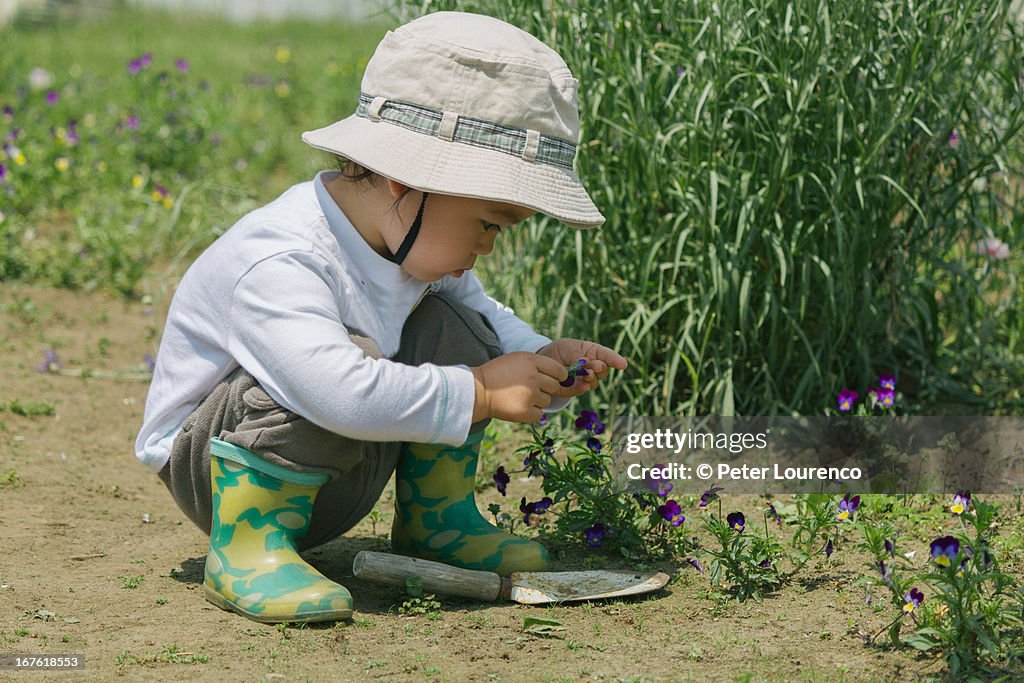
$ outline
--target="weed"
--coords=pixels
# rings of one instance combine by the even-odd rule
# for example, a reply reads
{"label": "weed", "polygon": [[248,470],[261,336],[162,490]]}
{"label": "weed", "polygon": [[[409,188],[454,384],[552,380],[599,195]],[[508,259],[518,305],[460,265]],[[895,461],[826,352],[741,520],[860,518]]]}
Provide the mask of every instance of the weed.
{"label": "weed", "polygon": [[13,399],[8,403],[7,407],[12,413],[27,417],[50,416],[55,415],[55,404],[51,402],[45,401],[27,400]]}
{"label": "weed", "polygon": [[23,482],[19,474],[12,468],[4,472],[0,472],[0,488],[8,487],[16,487],[22,485]]}
{"label": "weed", "polygon": [[144,580],[144,575],[132,576],[127,576],[119,575],[118,577],[121,581],[121,587],[124,589],[136,589]]}

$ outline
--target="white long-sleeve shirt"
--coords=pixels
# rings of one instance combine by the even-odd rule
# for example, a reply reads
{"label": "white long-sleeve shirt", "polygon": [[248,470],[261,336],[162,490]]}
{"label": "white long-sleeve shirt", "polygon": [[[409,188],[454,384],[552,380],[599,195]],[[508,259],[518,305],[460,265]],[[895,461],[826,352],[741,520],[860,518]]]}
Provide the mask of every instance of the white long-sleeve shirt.
{"label": "white long-sleeve shirt", "polygon": [[[277,403],[326,429],[362,440],[410,441],[459,445],[468,435],[475,398],[473,375],[466,366],[406,365],[388,360],[398,351],[404,321],[427,291],[444,292],[485,315],[497,333],[503,352],[536,351],[551,341],[514,316],[514,312],[486,295],[478,278],[471,271],[430,284],[415,279],[371,249],[323,187],[332,172],[324,171],[312,181],[295,185],[269,204],[246,215],[216,241],[188,268],[172,300],[146,403],[143,425],[135,444],[137,457],[156,472],[169,460],[172,443],[187,416],[239,365],[247,369]],[[382,360],[369,359],[350,339],[347,331],[371,338],[381,348]],[[568,400],[556,399],[546,411],[561,409]]]}

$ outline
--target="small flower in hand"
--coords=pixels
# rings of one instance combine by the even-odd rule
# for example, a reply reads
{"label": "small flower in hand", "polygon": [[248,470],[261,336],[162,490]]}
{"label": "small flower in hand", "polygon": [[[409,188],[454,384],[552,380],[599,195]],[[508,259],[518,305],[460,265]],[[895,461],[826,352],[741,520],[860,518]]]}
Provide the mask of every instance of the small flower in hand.
{"label": "small flower in hand", "polygon": [[587,361],[586,359],[579,359],[575,364],[567,367],[568,377],[559,384],[564,387],[572,387],[575,383],[577,377],[586,375],[587,373],[586,367]]}

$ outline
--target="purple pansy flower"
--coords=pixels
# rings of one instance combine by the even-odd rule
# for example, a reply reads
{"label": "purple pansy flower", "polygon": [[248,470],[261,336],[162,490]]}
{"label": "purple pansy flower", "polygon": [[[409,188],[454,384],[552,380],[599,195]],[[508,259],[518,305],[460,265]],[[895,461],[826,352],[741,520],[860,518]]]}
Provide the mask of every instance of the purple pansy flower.
{"label": "purple pansy flower", "polygon": [[969,508],[971,497],[969,490],[962,491],[958,491],[954,496],[952,505],[950,506],[950,510],[953,514],[960,515],[966,512]]}
{"label": "purple pansy flower", "polygon": [[152,57],[151,53],[145,53],[139,57],[139,62],[142,68],[148,67],[152,62]]}
{"label": "purple pansy flower", "polygon": [[127,64],[127,71],[129,75],[134,76],[140,72],[142,68],[141,62],[137,59],[132,59]]}
{"label": "purple pansy flower", "polygon": [[944,536],[932,541],[930,545],[930,555],[936,565],[943,567],[949,567],[960,552],[960,546],[959,542],[955,537],[949,536]]}
{"label": "purple pansy flower", "polygon": [[880,561],[879,566],[881,577],[886,584],[889,585],[892,578],[892,574],[891,570],[887,567],[884,561]]}
{"label": "purple pansy flower", "polygon": [[895,398],[895,393],[893,389],[882,387],[872,391],[874,394],[878,403],[885,407],[889,407],[893,406]]}
{"label": "purple pansy flower", "polygon": [[954,129],[950,135],[948,141],[949,146],[954,149],[958,147],[960,143],[960,137]]}
{"label": "purple pansy flower", "polygon": [[601,452],[602,445],[599,439],[593,436],[587,439],[587,446],[592,452],[597,453]]}
{"label": "purple pansy flower", "polygon": [[128,129],[134,130],[138,129],[139,125],[139,120],[137,116],[133,115],[129,115],[125,120],[125,124]]}
{"label": "purple pansy flower", "polygon": [[745,518],[743,514],[737,511],[738,512],[733,512],[727,515],[727,522],[729,526],[738,532],[742,532],[745,527]]}
{"label": "purple pansy flower", "polygon": [[924,601],[924,596],[922,592],[915,587],[912,587],[908,593],[904,594],[903,598],[904,600],[903,611],[908,613],[911,612]]}
{"label": "purple pansy flower", "polygon": [[[582,410],[575,422],[576,429],[584,429],[599,434],[604,430],[605,425],[599,421],[598,413],[588,410]],[[598,429],[601,431],[596,431]]]}
{"label": "purple pansy flower", "polygon": [[187,60],[183,58],[178,58],[174,63],[176,68],[182,73],[187,73],[189,69],[189,64]]}
{"label": "purple pansy flower", "polygon": [[520,510],[524,515],[524,523],[529,525],[531,516],[543,514],[553,502],[550,497],[546,496],[539,501],[527,503],[525,497],[521,498]]}
{"label": "purple pansy flower", "polygon": [[48,105],[53,106],[57,104],[59,100],[59,93],[54,90],[49,90],[46,95],[46,101]]}
{"label": "purple pansy flower", "polygon": [[705,571],[697,559],[690,557],[692,558],[687,558],[687,562],[699,572],[702,574],[705,574]]}
{"label": "purple pansy flower", "polygon": [[724,490],[724,489],[713,484],[710,488],[703,493],[701,497],[701,501],[698,507],[705,507],[714,500],[718,498],[718,492]]}
{"label": "purple pansy flower", "polygon": [[510,481],[510,477],[505,471],[504,466],[500,466],[492,477],[496,484],[497,489],[502,496],[506,496],[506,487]]}
{"label": "purple pansy flower", "polygon": [[[668,479],[654,477],[652,473],[645,480],[646,486],[660,497],[666,497],[671,490],[675,487]],[[656,464],[652,469],[658,469],[663,471],[665,467],[663,464]]]}
{"label": "purple pansy flower", "polygon": [[888,539],[886,539],[884,543],[885,550],[891,557],[895,557],[895,553],[894,542]]}
{"label": "purple pansy flower", "polygon": [[37,372],[50,372],[63,369],[63,365],[56,353],[51,347],[44,350],[44,360],[38,364],[35,368]]}
{"label": "purple pansy flower", "polygon": [[851,499],[848,492],[839,503],[839,513],[837,516],[837,521],[843,521],[852,518],[859,504],[860,500],[860,496],[855,496]]}
{"label": "purple pansy flower", "polygon": [[879,385],[883,388],[893,390],[895,389],[895,378],[892,374],[879,375]]}
{"label": "purple pansy flower", "polygon": [[663,518],[674,526],[679,527],[685,520],[681,508],[677,502],[669,499],[666,503],[658,507],[658,512]]}
{"label": "purple pansy flower", "polygon": [[856,392],[848,389],[844,389],[839,392],[837,398],[838,408],[840,412],[849,412],[852,410],[853,404],[860,395]]}
{"label": "purple pansy flower", "polygon": [[548,413],[543,413],[541,417],[536,424],[540,427],[544,427],[548,425]]}
{"label": "purple pansy flower", "polygon": [[831,537],[827,542],[824,548],[824,551],[826,555],[826,558],[829,558],[834,551],[834,546]]}
{"label": "purple pansy flower", "polygon": [[775,521],[782,527],[782,521],[773,503],[769,502],[768,505],[769,510]]}
{"label": "purple pansy flower", "polygon": [[586,537],[587,545],[591,547],[600,547],[606,532],[605,526],[601,523],[596,523],[584,531]]}
{"label": "purple pansy flower", "polygon": [[577,376],[586,376],[587,372],[585,368],[587,362],[586,359],[579,359],[575,364],[567,367],[566,369],[568,373],[567,378],[559,384],[564,387],[572,387],[575,383]]}

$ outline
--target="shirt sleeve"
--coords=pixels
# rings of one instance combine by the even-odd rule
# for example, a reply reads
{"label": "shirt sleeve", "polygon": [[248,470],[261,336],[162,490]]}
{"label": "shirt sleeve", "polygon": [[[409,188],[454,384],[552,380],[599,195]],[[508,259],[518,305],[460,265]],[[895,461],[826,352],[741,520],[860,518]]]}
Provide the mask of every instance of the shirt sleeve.
{"label": "shirt sleeve", "polygon": [[501,344],[503,354],[519,351],[535,352],[552,341],[551,339],[534,331],[531,326],[517,317],[512,309],[497,301],[486,294],[478,277],[470,271],[466,271],[460,278],[447,277],[442,280],[439,291],[444,292],[484,315],[494,328]]}
{"label": "shirt sleeve", "polygon": [[369,358],[351,341],[342,320],[345,297],[325,260],[311,252],[289,252],[265,259],[246,272],[237,282],[232,297],[229,325],[228,352],[257,379],[274,401],[328,430],[360,440],[461,444],[468,435],[475,398],[473,374],[464,366],[440,366],[428,363],[416,366]]}
{"label": "shirt sleeve", "polygon": [[[494,328],[501,344],[503,353],[522,351],[534,353],[551,342],[551,339],[534,331],[531,326],[517,317],[512,309],[497,301],[486,294],[478,277],[470,271],[466,271],[461,278],[447,277],[442,281],[439,291],[447,293],[468,306],[484,315]],[[551,404],[542,411],[552,413],[563,410],[572,399],[553,396]]]}

